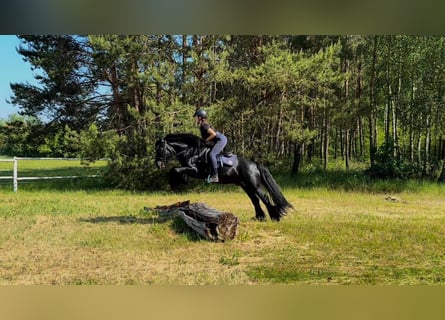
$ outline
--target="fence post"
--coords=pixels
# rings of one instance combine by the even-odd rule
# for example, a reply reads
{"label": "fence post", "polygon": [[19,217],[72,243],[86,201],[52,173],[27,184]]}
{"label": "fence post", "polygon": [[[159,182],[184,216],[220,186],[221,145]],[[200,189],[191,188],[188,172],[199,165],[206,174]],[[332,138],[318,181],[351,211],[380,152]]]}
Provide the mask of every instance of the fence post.
{"label": "fence post", "polygon": [[16,157],[14,157],[13,160],[13,188],[14,192],[17,192],[18,188],[18,161]]}

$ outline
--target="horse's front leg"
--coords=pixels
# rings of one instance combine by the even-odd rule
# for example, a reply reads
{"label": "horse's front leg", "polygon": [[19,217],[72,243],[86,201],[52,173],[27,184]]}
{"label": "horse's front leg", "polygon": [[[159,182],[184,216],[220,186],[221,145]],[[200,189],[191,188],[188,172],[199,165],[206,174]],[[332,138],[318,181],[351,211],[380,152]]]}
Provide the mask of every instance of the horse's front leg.
{"label": "horse's front leg", "polygon": [[195,178],[198,172],[197,168],[191,167],[175,167],[170,170],[169,179],[169,183],[172,190],[180,190],[183,186],[187,184],[189,175],[190,176]]}
{"label": "horse's front leg", "polygon": [[198,169],[195,167],[191,167],[192,166],[188,167],[180,167],[172,168],[179,174],[184,174],[188,175],[192,177],[196,177],[198,173]]}

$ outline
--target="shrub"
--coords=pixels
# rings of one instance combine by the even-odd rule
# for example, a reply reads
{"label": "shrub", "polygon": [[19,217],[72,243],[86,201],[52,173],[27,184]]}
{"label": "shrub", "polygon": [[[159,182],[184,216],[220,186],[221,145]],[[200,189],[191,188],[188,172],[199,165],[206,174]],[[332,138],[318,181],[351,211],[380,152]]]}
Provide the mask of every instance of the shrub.
{"label": "shrub", "polygon": [[375,156],[375,163],[366,171],[371,177],[376,178],[384,179],[391,178],[397,178],[401,179],[410,178],[416,178],[420,177],[422,172],[422,168],[418,164],[409,162],[409,161],[402,159],[394,157],[394,144],[391,142],[387,143],[384,143],[378,150]]}

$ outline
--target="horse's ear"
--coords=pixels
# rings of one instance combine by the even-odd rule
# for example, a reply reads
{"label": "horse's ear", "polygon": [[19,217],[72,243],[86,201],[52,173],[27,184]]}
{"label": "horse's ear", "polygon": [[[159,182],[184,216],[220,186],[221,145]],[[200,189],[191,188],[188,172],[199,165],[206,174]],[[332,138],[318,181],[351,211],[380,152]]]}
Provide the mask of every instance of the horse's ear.
{"label": "horse's ear", "polygon": [[163,143],[163,137],[160,135],[156,135],[155,138],[154,143],[155,141],[155,146],[157,147],[158,145]]}

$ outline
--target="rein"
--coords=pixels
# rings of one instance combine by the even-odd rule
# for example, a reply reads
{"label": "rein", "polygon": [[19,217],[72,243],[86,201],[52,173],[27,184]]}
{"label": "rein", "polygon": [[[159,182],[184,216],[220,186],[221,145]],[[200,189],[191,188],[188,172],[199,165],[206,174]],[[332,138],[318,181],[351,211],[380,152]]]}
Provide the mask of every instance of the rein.
{"label": "rein", "polygon": [[[167,161],[172,158],[172,157],[181,155],[188,151],[188,148],[178,153],[176,153],[176,151],[171,145],[166,142],[165,141],[164,150],[168,149],[167,148],[167,145],[170,150],[168,150],[170,154],[168,157],[164,156],[163,155],[163,160]],[[172,148],[174,152],[171,152],[171,150]]]}
{"label": "rein", "polygon": [[185,149],[177,153],[175,148],[173,145],[177,143],[179,143],[179,147],[182,148],[181,143],[184,143],[183,142],[177,141],[169,142],[166,140],[164,140],[162,148],[162,155],[158,158],[165,162],[168,162],[171,158],[180,156],[190,151],[194,152],[193,153],[197,152],[195,156],[199,156],[199,157],[203,156],[208,148],[198,143],[198,144],[194,146],[188,145],[190,144],[185,143]]}

